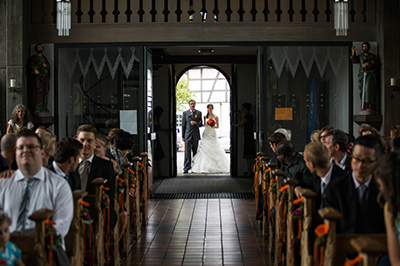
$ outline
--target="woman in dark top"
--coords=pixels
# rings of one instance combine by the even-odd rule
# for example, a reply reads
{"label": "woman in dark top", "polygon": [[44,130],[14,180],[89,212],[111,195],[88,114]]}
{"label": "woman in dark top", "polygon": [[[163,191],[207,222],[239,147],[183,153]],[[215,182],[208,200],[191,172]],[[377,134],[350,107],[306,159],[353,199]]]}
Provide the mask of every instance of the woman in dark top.
{"label": "woman in dark top", "polygon": [[253,137],[254,127],[254,118],[252,114],[250,112],[252,105],[249,103],[243,103],[242,106],[241,112],[244,114],[241,121],[237,124],[234,124],[234,126],[239,127],[243,126],[244,130],[244,141],[243,158],[247,160],[247,173],[245,174],[248,178],[252,176],[252,165],[256,154],[254,136]]}

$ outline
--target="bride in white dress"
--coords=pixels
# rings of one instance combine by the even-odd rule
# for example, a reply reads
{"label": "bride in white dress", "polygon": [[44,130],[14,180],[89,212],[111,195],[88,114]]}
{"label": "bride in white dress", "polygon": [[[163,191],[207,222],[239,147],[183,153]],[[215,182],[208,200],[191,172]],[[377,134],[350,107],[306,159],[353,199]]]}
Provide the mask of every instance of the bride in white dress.
{"label": "bride in white dress", "polygon": [[[204,118],[205,129],[203,133],[201,141],[197,152],[193,159],[192,166],[192,173],[226,173],[230,171],[230,167],[229,162],[225,155],[225,152],[218,140],[216,130],[219,126],[219,117],[212,113],[214,108],[212,104],[207,104],[207,110],[208,110],[207,114]],[[214,126],[210,126],[208,122],[210,120],[214,120],[215,124]]]}

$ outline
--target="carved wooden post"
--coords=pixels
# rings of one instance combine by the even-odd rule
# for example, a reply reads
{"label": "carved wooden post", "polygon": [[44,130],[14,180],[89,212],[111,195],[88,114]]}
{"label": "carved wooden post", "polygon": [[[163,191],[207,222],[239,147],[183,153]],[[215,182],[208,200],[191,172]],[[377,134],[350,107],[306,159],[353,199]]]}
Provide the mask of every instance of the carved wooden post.
{"label": "carved wooden post", "polygon": [[386,235],[382,234],[381,236],[364,236],[360,235],[359,237],[351,239],[350,243],[353,247],[363,259],[362,265],[367,266],[373,266],[377,265],[378,260],[381,255],[387,253],[387,242]]}
{"label": "carved wooden post", "polygon": [[146,152],[142,152],[140,155],[142,159],[142,163],[144,168],[144,172],[143,179],[141,183],[142,184],[141,197],[141,210],[142,218],[141,216],[142,222],[142,226],[147,226],[148,220],[147,214],[147,210],[148,206],[147,207],[148,199],[148,184],[149,168],[148,155]]}
{"label": "carved wooden post", "polygon": [[[274,193],[271,189],[271,187],[275,181],[272,181],[275,179],[274,170],[272,170],[276,167],[276,163],[275,165],[271,164],[269,164],[269,166],[271,169],[271,179],[268,185],[268,200],[269,204],[268,213],[272,213],[271,212],[274,206]],[[273,254],[274,250],[274,227],[272,223],[272,219],[271,218],[268,222],[269,226],[268,227],[268,244],[269,242],[268,249],[270,254]],[[267,220],[269,218],[269,214],[268,216]]]}
{"label": "carved wooden post", "polygon": [[102,214],[102,186],[106,181],[106,179],[100,178],[95,178],[91,183],[95,188],[95,202],[94,200],[95,206],[95,210],[97,213],[97,225],[95,231],[95,241],[94,245],[95,259],[95,265],[98,265],[103,266],[104,264],[104,218]]}
{"label": "carved wooden post", "polygon": [[131,215],[130,204],[130,196],[129,192],[131,187],[130,182],[130,174],[129,169],[133,167],[133,163],[127,162],[122,164],[124,177],[126,189],[125,196],[125,209],[127,214],[125,232],[125,238],[127,250],[129,251],[131,244],[131,230],[130,219]]}
{"label": "carved wooden post", "polygon": [[328,232],[326,245],[324,259],[324,265],[327,266],[334,266],[334,261],[336,250],[336,221],[342,218],[342,216],[338,211],[333,208],[329,207],[318,210],[319,215],[320,215],[324,222],[324,224],[328,225],[329,229]]}
{"label": "carved wooden post", "polygon": [[279,208],[279,204],[280,196],[282,192],[280,190],[282,186],[282,182],[284,174],[285,174],[284,171],[280,170],[281,169],[277,169],[273,171],[273,173],[277,180],[276,183],[276,190],[275,211],[275,254],[274,265],[278,265],[282,262],[282,258],[280,252],[281,249],[283,244],[281,243],[280,238],[280,228],[279,213],[280,209]]}
{"label": "carved wooden post", "polygon": [[52,210],[46,209],[41,209],[36,211],[29,216],[29,219],[35,221],[36,227],[35,241],[34,245],[35,261],[34,265],[45,266],[47,265],[47,259],[45,247],[46,246],[45,239],[45,220],[50,218],[53,214],[54,213]]}
{"label": "carved wooden post", "polygon": [[71,265],[77,265],[81,264],[83,255],[84,241],[83,237],[86,237],[81,235],[81,212],[82,206],[80,202],[88,193],[81,190],[75,190],[73,192],[74,212],[73,219],[70,226],[70,229],[65,239],[65,243],[66,249],[67,254],[70,259]]}
{"label": "carved wooden post", "polygon": [[132,226],[133,226],[133,234],[136,239],[140,238],[141,232],[141,225],[140,204],[140,191],[139,172],[138,174],[139,168],[139,164],[138,166],[140,159],[139,157],[135,157],[133,158],[134,164],[134,168],[135,176],[134,181],[135,191],[133,199],[134,201],[134,211],[132,214],[134,218]]}
{"label": "carved wooden post", "polygon": [[[310,251],[309,250],[309,237],[310,233],[314,233],[312,231],[312,204],[313,200],[317,195],[316,193],[308,189],[301,189],[300,193],[304,199],[304,205],[303,226],[301,238],[301,265],[312,265],[313,263],[313,256],[312,256]],[[298,229],[301,230],[301,228]]]}
{"label": "carved wooden post", "polygon": [[115,188],[114,186],[115,194],[114,207],[117,218],[116,224],[113,230],[112,231],[113,240],[112,244],[113,248],[113,258],[114,264],[118,265],[120,261],[119,240],[121,232],[119,232],[120,226],[119,227],[120,221],[120,217],[121,209],[122,209],[123,212],[123,205],[122,208],[121,208],[119,199],[120,195],[118,185],[120,181],[117,179],[120,178],[118,174],[115,177]]}
{"label": "carved wooden post", "polygon": [[288,202],[287,213],[288,213],[286,221],[287,226],[286,227],[287,232],[286,235],[286,263],[288,266],[291,265],[291,256],[292,258],[291,249],[291,239],[293,236],[293,226],[291,218],[291,215],[293,211],[294,207],[293,201],[294,199],[294,188],[298,183],[297,179],[289,178],[284,181],[285,184],[289,185],[288,192]]}
{"label": "carved wooden post", "polygon": [[268,168],[267,163],[269,159],[268,157],[264,156],[262,157],[261,158],[262,162],[261,175],[260,174],[261,180],[261,190],[260,192],[262,196],[263,202],[262,210],[263,214],[262,221],[262,235],[265,240],[268,231],[267,227],[268,221],[267,222],[268,217],[269,216],[265,214],[269,211],[267,206],[268,196],[268,188],[269,180],[265,180],[267,176],[271,173],[267,172],[269,173],[266,172]]}

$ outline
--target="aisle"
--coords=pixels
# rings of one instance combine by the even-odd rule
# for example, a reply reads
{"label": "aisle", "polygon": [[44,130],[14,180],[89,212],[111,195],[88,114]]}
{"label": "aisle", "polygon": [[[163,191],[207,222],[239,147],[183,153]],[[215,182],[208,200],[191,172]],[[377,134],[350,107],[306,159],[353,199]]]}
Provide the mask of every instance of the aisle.
{"label": "aisle", "polygon": [[254,200],[234,199],[177,199],[173,200],[149,200],[149,223],[142,233],[141,237],[133,246],[131,253],[122,265],[254,265],[272,265],[267,256],[267,241],[261,239],[258,223],[255,219],[255,208]]}

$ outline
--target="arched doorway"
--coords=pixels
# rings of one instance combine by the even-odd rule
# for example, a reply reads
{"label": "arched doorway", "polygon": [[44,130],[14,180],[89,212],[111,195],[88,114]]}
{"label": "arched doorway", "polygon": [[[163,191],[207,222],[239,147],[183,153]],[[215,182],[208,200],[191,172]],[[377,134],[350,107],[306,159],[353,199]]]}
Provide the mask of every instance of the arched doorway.
{"label": "arched doorway", "polygon": [[[211,103],[214,107],[214,114],[219,117],[219,128],[216,129],[217,133],[218,141],[225,153],[225,156],[230,163],[231,140],[230,142],[231,122],[231,92],[230,85],[224,73],[215,67],[207,66],[194,66],[186,69],[179,77],[176,90],[176,108],[177,148],[176,150],[177,154],[176,158],[177,168],[177,175],[183,174],[184,153],[184,144],[182,140],[182,112],[188,109],[188,101],[193,98],[196,102],[196,109],[201,111],[203,116],[203,124],[205,123],[204,118],[207,113],[207,105]],[[200,127],[201,136],[205,127]],[[201,139],[198,146],[201,147]],[[230,174],[230,172],[224,174]]]}

